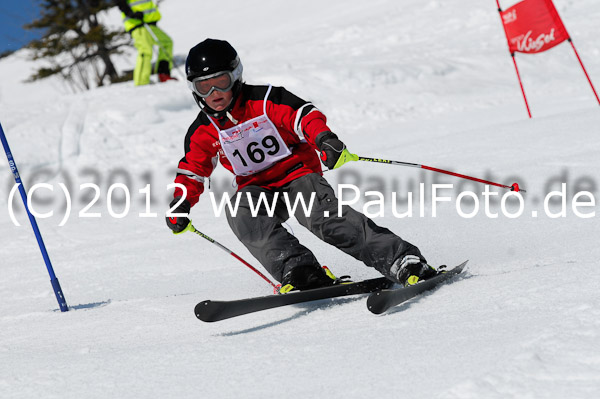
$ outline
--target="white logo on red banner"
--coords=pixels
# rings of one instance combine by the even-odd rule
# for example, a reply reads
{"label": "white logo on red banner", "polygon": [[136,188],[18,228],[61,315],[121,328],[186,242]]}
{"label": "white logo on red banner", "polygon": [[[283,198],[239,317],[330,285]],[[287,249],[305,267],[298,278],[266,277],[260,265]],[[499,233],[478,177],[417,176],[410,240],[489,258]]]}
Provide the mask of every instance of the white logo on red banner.
{"label": "white logo on red banner", "polygon": [[537,38],[533,39],[531,37],[532,32],[531,30],[521,38],[521,37],[512,39],[512,41],[516,43],[517,51],[525,53],[534,52],[539,52],[544,46],[544,45],[552,43],[555,39],[554,33],[555,29],[553,28],[549,34],[540,34]]}
{"label": "white logo on red banner", "polygon": [[507,12],[502,15],[503,22],[504,24],[508,24],[517,20],[517,14],[516,10],[512,10],[511,12]]}

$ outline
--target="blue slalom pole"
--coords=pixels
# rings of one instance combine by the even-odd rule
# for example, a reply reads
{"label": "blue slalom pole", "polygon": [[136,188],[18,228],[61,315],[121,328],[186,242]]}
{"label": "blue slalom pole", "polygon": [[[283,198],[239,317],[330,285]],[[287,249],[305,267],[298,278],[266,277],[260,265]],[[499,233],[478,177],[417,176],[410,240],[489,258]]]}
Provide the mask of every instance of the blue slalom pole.
{"label": "blue slalom pole", "polygon": [[2,125],[0,123],[0,139],[4,148],[8,161],[10,169],[13,174],[26,210],[33,229],[50,277],[51,283],[60,308],[61,312],[65,312],[69,310],[59,282],[55,274],[40,232],[35,218],[31,213],[27,205],[27,195],[22,183],[16,164],[10,150]]}

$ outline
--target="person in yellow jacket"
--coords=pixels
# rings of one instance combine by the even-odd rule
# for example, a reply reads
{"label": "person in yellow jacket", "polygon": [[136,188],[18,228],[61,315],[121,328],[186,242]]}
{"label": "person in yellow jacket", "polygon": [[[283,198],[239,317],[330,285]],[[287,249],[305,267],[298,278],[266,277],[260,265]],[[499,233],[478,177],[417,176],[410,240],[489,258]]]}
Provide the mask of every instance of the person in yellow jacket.
{"label": "person in yellow jacket", "polygon": [[154,72],[158,73],[159,81],[163,82],[174,79],[170,76],[170,71],[173,66],[173,60],[172,51],[173,43],[171,38],[155,24],[161,19],[161,15],[155,3],[151,0],[116,0],[116,4],[122,12],[122,14],[125,30],[130,33],[134,41],[134,45],[138,52],[135,69],[133,75],[134,85],[147,85],[150,81],[150,76],[152,72],[152,65],[153,45],[158,44],[159,52]]}

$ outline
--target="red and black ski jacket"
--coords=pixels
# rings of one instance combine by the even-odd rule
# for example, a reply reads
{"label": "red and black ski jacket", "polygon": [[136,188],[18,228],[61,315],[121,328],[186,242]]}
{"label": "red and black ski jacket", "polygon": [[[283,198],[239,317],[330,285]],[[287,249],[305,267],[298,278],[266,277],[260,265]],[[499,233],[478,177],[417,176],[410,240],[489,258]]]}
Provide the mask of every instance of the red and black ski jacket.
{"label": "red and black ski jacket", "polygon": [[[322,173],[315,140],[319,134],[330,130],[326,124],[326,117],[313,104],[298,97],[282,87],[272,87],[266,106],[267,117],[273,122],[282,138],[291,150],[292,154],[265,170],[249,176],[236,176],[236,181],[239,188],[254,184],[266,188],[276,188],[309,173]],[[228,170],[233,173],[232,166],[222,150],[217,130],[204,112],[200,112],[190,127],[185,139],[185,156],[180,160],[175,181],[185,186],[187,190],[187,199],[193,207],[204,190],[204,180],[210,177],[218,161]],[[240,94],[230,112],[234,119],[240,123],[263,115],[263,106],[268,87],[243,84]],[[221,129],[227,129],[234,126],[230,120],[225,117],[215,121]],[[176,188],[174,197],[183,196],[182,189]]]}

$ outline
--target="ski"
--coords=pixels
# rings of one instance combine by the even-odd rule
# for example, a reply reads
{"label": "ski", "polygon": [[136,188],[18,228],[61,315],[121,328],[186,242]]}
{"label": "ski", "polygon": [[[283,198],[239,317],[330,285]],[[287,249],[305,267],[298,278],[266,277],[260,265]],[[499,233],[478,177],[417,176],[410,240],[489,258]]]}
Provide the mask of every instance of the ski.
{"label": "ski", "polygon": [[379,314],[383,313],[392,307],[400,304],[422,293],[435,288],[440,284],[448,280],[462,272],[468,261],[466,261],[461,264],[453,268],[430,279],[423,281],[411,286],[392,289],[384,289],[373,293],[368,297],[367,306],[370,311],[375,314]]}
{"label": "ski", "polygon": [[391,287],[394,283],[384,277],[372,279],[303,291],[293,291],[286,294],[272,295],[228,301],[220,301],[206,300],[195,305],[195,314],[197,318],[205,322],[214,322],[255,312],[288,305],[338,297],[369,293],[379,290]]}

